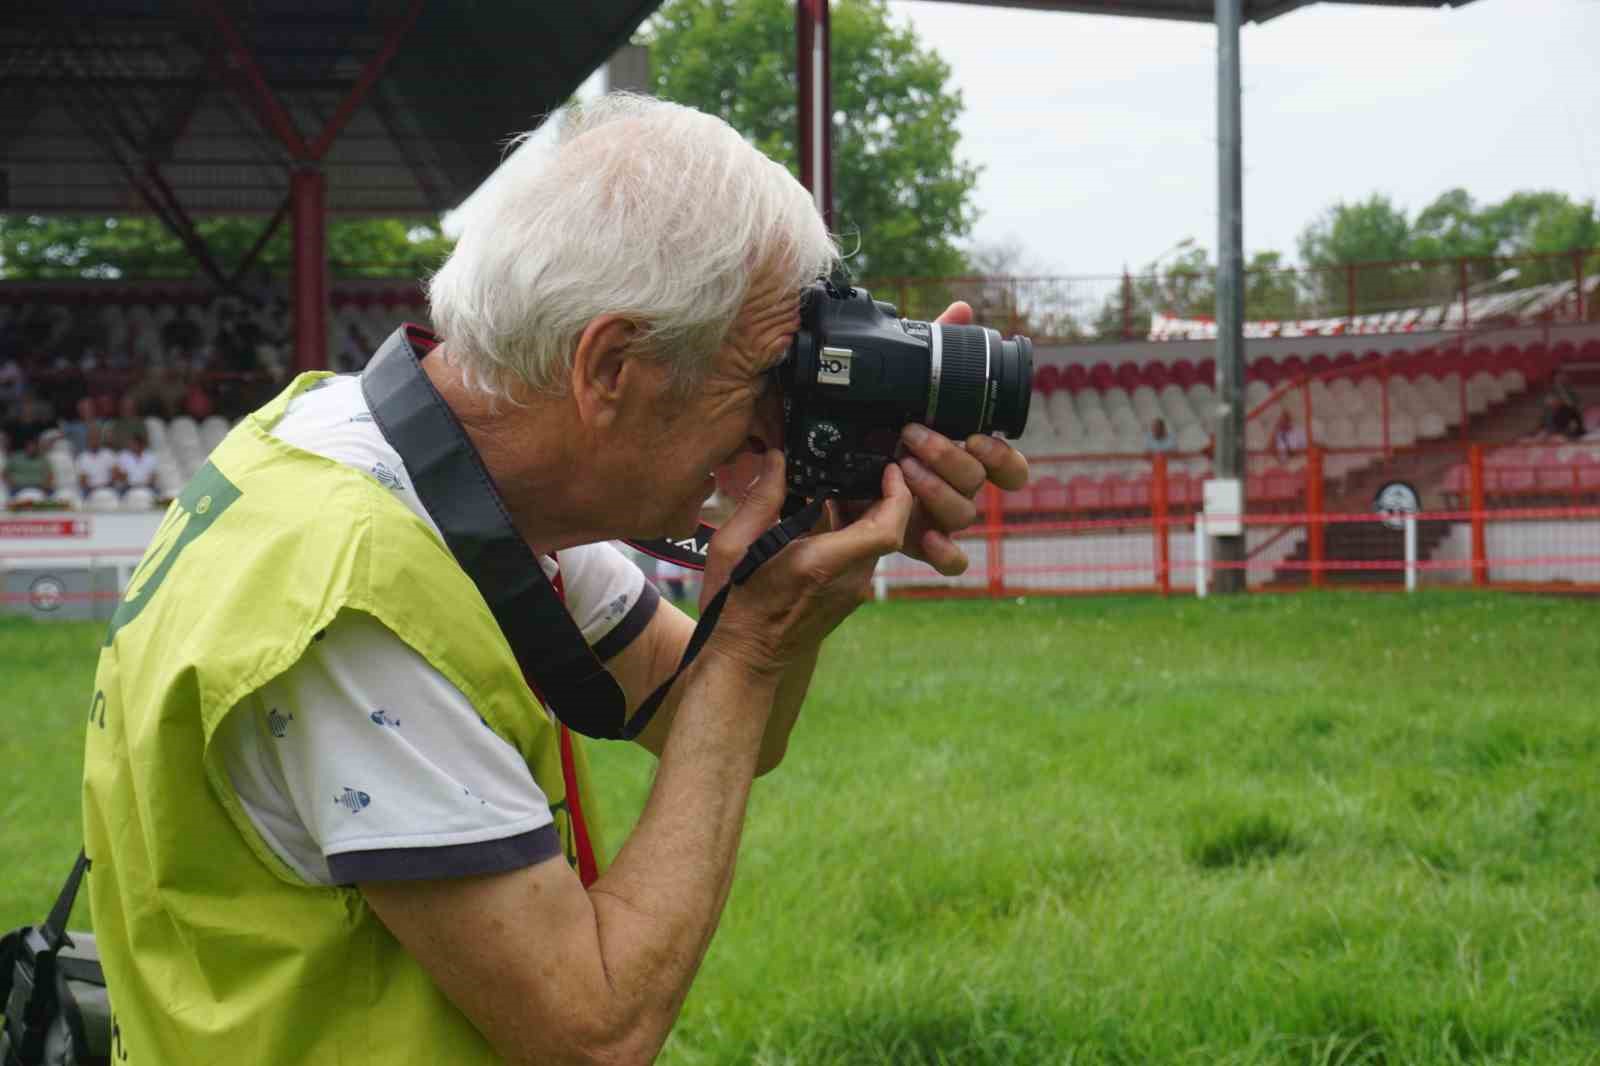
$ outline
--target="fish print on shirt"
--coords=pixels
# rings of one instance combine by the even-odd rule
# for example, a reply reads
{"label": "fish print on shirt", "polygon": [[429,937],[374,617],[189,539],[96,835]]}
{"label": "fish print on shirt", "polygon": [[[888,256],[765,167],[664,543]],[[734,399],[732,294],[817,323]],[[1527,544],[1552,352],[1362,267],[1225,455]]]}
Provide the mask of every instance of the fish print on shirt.
{"label": "fish print on shirt", "polygon": [[371,799],[370,794],[346,786],[341,794],[334,797],[334,803],[343,807],[352,814],[358,814],[370,805]]}

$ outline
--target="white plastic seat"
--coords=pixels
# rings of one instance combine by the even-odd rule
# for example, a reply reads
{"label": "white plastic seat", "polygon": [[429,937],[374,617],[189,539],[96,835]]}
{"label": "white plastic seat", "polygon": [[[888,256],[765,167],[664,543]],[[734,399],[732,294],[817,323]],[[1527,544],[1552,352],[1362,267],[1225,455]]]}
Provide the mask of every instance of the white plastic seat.
{"label": "white plastic seat", "polygon": [[1363,413],[1364,401],[1353,382],[1347,378],[1336,379],[1329,387],[1329,395],[1334,404],[1334,413],[1347,417],[1356,417]]}
{"label": "white plastic seat", "polygon": [[1120,387],[1112,386],[1101,391],[1100,399],[1102,405],[1108,414],[1120,409],[1133,410],[1128,393]]}
{"label": "white plastic seat", "polygon": [[1083,388],[1071,394],[1079,416],[1079,420],[1087,423],[1093,414],[1105,414],[1099,392],[1093,389]]}
{"label": "white plastic seat", "polygon": [[115,490],[107,487],[92,489],[83,505],[85,510],[97,512],[107,512],[119,510],[121,505],[120,497]]}
{"label": "white plastic seat", "polygon": [[1325,420],[1325,442],[1328,447],[1343,448],[1356,446],[1357,436],[1354,421],[1347,417],[1338,417]]}
{"label": "white plastic seat", "polygon": [[1369,415],[1360,419],[1356,424],[1354,446],[1361,448],[1380,448],[1383,443],[1383,423],[1380,415]]}
{"label": "white plastic seat", "polygon": [[213,415],[206,418],[199,428],[200,439],[207,455],[216,448],[228,434],[229,428],[227,420],[217,415]]}
{"label": "white plastic seat", "polygon": [[1443,437],[1448,431],[1447,423],[1443,417],[1436,412],[1430,411],[1418,416],[1416,421],[1417,435],[1420,439],[1431,440]]}
{"label": "white plastic seat", "polygon": [[1254,408],[1266,400],[1273,390],[1265,382],[1258,379],[1249,382],[1246,387],[1246,403],[1249,408]]}
{"label": "white plastic seat", "polygon": [[1195,383],[1188,388],[1188,396],[1190,405],[1194,412],[1203,419],[1215,405],[1216,401],[1215,393],[1211,386],[1203,383]]}
{"label": "white plastic seat", "polygon": [[179,416],[171,420],[167,428],[168,439],[180,453],[187,450],[199,451],[202,446],[197,425],[193,419],[187,416]]}
{"label": "white plastic seat", "polygon": [[1522,372],[1512,369],[1503,372],[1498,376],[1505,395],[1513,395],[1522,391],[1526,388],[1526,382]]}
{"label": "white plastic seat", "polygon": [[135,487],[127,490],[121,501],[123,511],[132,512],[148,511],[155,508],[156,500],[155,494],[151,489],[142,487]]}
{"label": "white plastic seat", "polygon": [[147,445],[153,450],[159,451],[168,442],[166,423],[158,418],[152,417],[145,417],[143,421],[145,429]]}
{"label": "white plastic seat", "polygon": [[1481,391],[1488,399],[1491,404],[1498,403],[1503,400],[1506,394],[1497,377],[1485,371],[1479,371],[1471,375],[1468,381],[1469,394],[1473,388]]}
{"label": "white plastic seat", "polygon": [[1048,397],[1043,406],[1051,423],[1058,431],[1064,427],[1077,425],[1079,421],[1076,408],[1070,393],[1065,390],[1057,390]]}
{"label": "white plastic seat", "polygon": [[1391,447],[1406,447],[1415,443],[1418,436],[1416,422],[1410,414],[1402,412],[1392,411],[1389,421],[1389,443]]}

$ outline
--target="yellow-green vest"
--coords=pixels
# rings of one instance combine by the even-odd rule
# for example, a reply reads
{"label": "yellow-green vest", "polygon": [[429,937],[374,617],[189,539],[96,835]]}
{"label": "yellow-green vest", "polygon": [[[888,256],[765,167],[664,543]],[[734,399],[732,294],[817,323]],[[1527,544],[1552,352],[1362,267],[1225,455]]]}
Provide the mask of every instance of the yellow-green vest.
{"label": "yellow-green vest", "polygon": [[[429,526],[366,474],[283,443],[269,433],[294,396],[328,375],[308,374],[234,429],[171,506],[116,610],[102,648],[89,715],[83,792],[92,917],[113,1008],[118,1061],[136,1064],[462,1064],[497,1061],[487,1043],[381,924],[356,888],[306,885],[267,847],[244,812],[210,743],[222,719],[242,699],[291,666],[341,609],[363,610],[387,626],[463,692],[489,726],[521,753],[553,807],[569,861],[576,856],[558,730],[533,696],[483,598]],[[573,743],[572,773],[591,835],[595,819],[581,747]]]}

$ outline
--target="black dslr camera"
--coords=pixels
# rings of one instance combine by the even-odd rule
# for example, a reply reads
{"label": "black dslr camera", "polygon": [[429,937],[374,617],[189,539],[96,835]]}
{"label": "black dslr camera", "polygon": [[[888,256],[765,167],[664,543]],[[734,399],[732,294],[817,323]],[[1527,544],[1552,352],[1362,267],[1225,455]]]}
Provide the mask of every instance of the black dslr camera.
{"label": "black dslr camera", "polygon": [[830,281],[819,281],[802,294],[801,325],[786,361],[774,371],[782,394],[788,489],[792,495],[810,499],[829,492],[847,500],[879,498],[883,468],[895,458],[900,432],[908,422],[919,422],[958,441],[971,434],[997,430],[1014,439],[1023,434],[1031,398],[1032,342],[1024,336],[1005,340],[993,329],[901,319],[892,304],[872,300],[868,292]]}

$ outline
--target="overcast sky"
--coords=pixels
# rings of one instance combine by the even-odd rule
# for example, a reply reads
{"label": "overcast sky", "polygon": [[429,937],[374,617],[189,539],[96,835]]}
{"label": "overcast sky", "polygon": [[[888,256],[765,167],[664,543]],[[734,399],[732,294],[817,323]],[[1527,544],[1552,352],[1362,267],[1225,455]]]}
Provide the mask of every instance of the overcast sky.
{"label": "overcast sky", "polygon": [[[1321,4],[1242,30],[1245,236],[1246,250],[1279,249],[1293,256],[1299,229],[1330,203],[1382,191],[1413,213],[1449,187],[1462,186],[1480,200],[1497,200],[1518,189],[1550,188],[1584,199],[1600,198],[1600,0],[1478,0],[1461,9],[1408,10]],[[1076,274],[1112,273],[1153,260],[1187,235],[1213,250],[1216,244],[1215,31],[1211,26],[1130,18],[1042,13],[919,0],[891,0],[891,10],[946,59],[965,98],[961,151],[984,169],[977,191],[979,242],[1019,241],[1039,269]]]}

